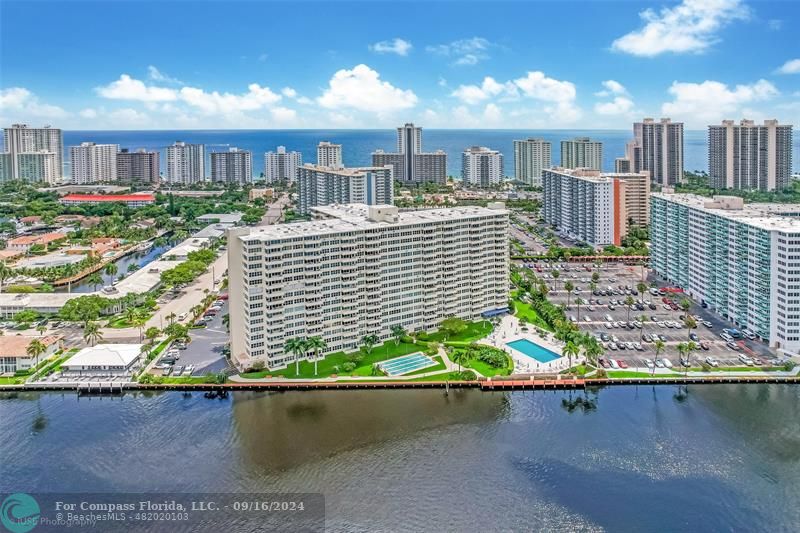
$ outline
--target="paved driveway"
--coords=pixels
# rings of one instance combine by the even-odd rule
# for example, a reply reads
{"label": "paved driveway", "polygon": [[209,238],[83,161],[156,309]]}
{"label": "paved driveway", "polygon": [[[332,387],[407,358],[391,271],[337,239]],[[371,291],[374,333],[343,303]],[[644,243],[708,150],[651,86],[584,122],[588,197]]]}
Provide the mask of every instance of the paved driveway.
{"label": "paved driveway", "polygon": [[217,372],[228,367],[227,361],[222,353],[223,349],[229,342],[229,334],[222,322],[222,316],[228,313],[228,305],[226,301],[223,308],[205,328],[191,329],[190,334],[191,341],[185,350],[180,351],[181,356],[178,365],[194,365],[195,369],[193,375],[201,376],[209,372]]}

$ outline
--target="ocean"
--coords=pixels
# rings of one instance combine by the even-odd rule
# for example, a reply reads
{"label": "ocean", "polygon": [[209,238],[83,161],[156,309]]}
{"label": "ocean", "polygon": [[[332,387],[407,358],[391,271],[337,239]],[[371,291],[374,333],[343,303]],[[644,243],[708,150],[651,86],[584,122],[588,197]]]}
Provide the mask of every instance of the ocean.
{"label": "ocean", "polygon": [[[162,151],[162,172],[166,164],[165,148],[177,140],[205,144],[207,152],[226,151],[230,146],[253,151],[253,171],[256,176],[264,170],[264,152],[276,149],[279,145],[302,153],[304,162],[316,162],[316,145],[323,140],[342,144],[344,164],[348,166],[363,166],[371,164],[371,153],[376,150],[396,151],[396,131],[392,129],[368,130],[316,130],[224,130],[64,131],[65,161],[68,161],[68,147],[84,142],[111,143],[133,150],[140,148]],[[604,170],[613,171],[615,157],[623,157],[625,143],[633,137],[631,130],[463,130],[423,129],[423,151],[444,150],[448,155],[448,174],[454,176],[461,175],[461,154],[465,148],[477,145],[499,150],[503,153],[505,175],[514,176],[513,140],[531,137],[543,138],[553,144],[553,163],[558,165],[560,158],[560,141],[581,136],[604,142]],[[685,131],[684,157],[686,170],[707,170],[707,147],[706,131]],[[800,168],[800,158],[795,158],[795,169]],[[800,153],[800,146],[796,145],[794,149]]]}

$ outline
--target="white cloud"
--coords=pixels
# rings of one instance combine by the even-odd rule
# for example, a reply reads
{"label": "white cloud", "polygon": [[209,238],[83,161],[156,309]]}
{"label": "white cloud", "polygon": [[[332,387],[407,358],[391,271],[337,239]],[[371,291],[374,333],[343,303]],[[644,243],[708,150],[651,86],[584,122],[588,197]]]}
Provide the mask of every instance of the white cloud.
{"label": "white cloud", "polygon": [[257,110],[275,104],[281,100],[281,96],[275,93],[268,87],[263,87],[256,83],[251,83],[248,87],[248,92],[239,95],[229,93],[207,92],[202,89],[190,87],[185,87],[180,90],[180,97],[182,101],[209,114],[228,113]]}
{"label": "white cloud", "polygon": [[516,87],[513,82],[499,83],[493,77],[486,76],[480,86],[474,85],[461,85],[450,94],[467,104],[473,105],[502,94],[511,95],[516,95],[517,91]]}
{"label": "white cloud", "polygon": [[96,110],[92,108],[85,108],[79,112],[79,114],[82,118],[91,119],[95,119],[98,115]]}
{"label": "white cloud", "polygon": [[159,82],[171,84],[182,85],[183,83],[181,80],[171,77],[166,74],[161,72],[154,65],[148,65],[148,78],[154,81]]}
{"label": "white cloud", "polygon": [[129,108],[123,108],[117,110],[111,111],[108,115],[110,122],[120,129],[129,129],[130,126],[140,126],[150,124],[151,120],[149,116],[136,110]]}
{"label": "white cloud", "polygon": [[602,97],[606,97],[614,95],[623,95],[627,94],[626,88],[620,83],[614,80],[606,80],[602,82],[604,90],[595,93],[595,96]]}
{"label": "white cloud", "polygon": [[351,108],[357,110],[385,114],[414,107],[419,100],[413,91],[400,89],[381,79],[379,73],[364,64],[359,64],[350,70],[344,69],[337,71],[329,81],[329,86],[317,100],[320,106],[329,109]]}
{"label": "white cloud", "polygon": [[467,39],[463,39],[444,44],[427,46],[426,49],[428,52],[443,56],[454,58],[454,65],[474,65],[481,61],[489,58],[488,50],[495,45],[486,39],[481,37],[474,37]]}
{"label": "white cloud", "polygon": [[178,97],[178,93],[175,89],[153,86],[149,86],[140,80],[132,78],[127,74],[122,74],[119,79],[103,87],[97,87],[95,90],[100,96],[108,99],[131,100],[146,102],[175,101]]}
{"label": "white cloud", "polygon": [[376,53],[383,54],[390,53],[406,57],[412,48],[412,44],[404,39],[398,38],[393,38],[395,39],[382,41],[369,45],[369,50],[370,50]]}
{"label": "white cloud", "polygon": [[695,125],[717,122],[726,118],[730,118],[739,113],[746,104],[768,100],[780,94],[777,88],[765,79],[761,79],[749,85],[737,85],[732,88],[721,82],[708,80],[700,83],[673,82],[668,92],[673,96],[673,101],[664,103],[662,107],[662,116],[685,117],[688,122],[694,121]]}
{"label": "white cloud", "polygon": [[795,74],[800,73],[800,59],[793,59],[785,62],[777,71],[778,73],[785,74]]}
{"label": "white cloud", "polygon": [[594,109],[596,113],[603,115],[614,115],[627,114],[633,109],[634,105],[632,100],[624,96],[618,96],[609,102],[599,102],[595,104]]}
{"label": "white cloud", "polygon": [[734,20],[748,19],[750,10],[739,0],[683,0],[682,4],[672,7],[666,7],[657,12],[651,8],[639,13],[646,25],[617,39],[611,44],[614,50],[638,56],[650,57],[669,52],[677,53],[702,52],[718,40],[717,32]]}
{"label": "white cloud", "polygon": [[281,123],[294,123],[297,118],[297,114],[295,110],[289,108],[283,107],[275,107],[270,110],[270,114],[275,121]]}
{"label": "white cloud", "polygon": [[299,95],[296,90],[290,87],[286,87],[281,90],[281,94],[286,97],[294,100],[299,103],[303,105],[308,105],[314,102],[312,100],[304,96]]}
{"label": "white cloud", "polygon": [[58,106],[47,104],[40,101],[37,96],[26,88],[18,87],[13,87],[5,89],[0,89],[0,112],[4,119],[25,120],[29,118],[54,119],[62,119],[68,116],[68,112]]}

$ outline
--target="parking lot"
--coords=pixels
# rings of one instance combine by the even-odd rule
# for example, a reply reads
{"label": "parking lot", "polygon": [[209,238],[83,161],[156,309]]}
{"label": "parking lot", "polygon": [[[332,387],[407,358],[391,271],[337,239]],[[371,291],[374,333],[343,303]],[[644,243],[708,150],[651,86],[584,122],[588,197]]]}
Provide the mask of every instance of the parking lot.
{"label": "parking lot", "polygon": [[[194,328],[189,331],[190,340],[185,349],[178,349],[178,359],[174,366],[193,367],[192,376],[201,376],[210,372],[214,373],[228,368],[228,363],[223,351],[229,342],[229,334],[222,321],[222,317],[228,313],[228,304],[225,300],[221,309],[204,328]],[[189,375],[184,372],[183,376]]]}
{"label": "parking lot", "polygon": [[[652,294],[650,285],[656,279],[649,270],[641,267],[619,264],[605,264],[598,268],[594,265],[574,261],[550,264],[545,262],[527,263],[537,276],[546,280],[549,288],[548,299],[554,303],[564,305],[566,316],[583,330],[597,336],[606,350],[605,358],[623,362],[628,368],[639,369],[647,368],[646,360],[656,360],[655,341],[657,337],[666,344],[657,359],[667,358],[677,370],[680,364],[677,344],[693,340],[698,347],[690,356],[689,365],[696,368],[709,356],[717,360],[721,367],[744,366],[739,354],[759,358],[763,364],[771,364],[775,356],[763,342],[742,338],[734,339],[735,349],[727,345],[727,341],[720,337],[723,329],[735,327],[693,302],[687,313],[695,318],[698,327],[689,332],[684,323],[685,312],[679,306],[684,297],[681,293]],[[599,274],[594,295],[591,288],[592,275],[596,270]],[[568,279],[575,289],[569,295],[563,286]],[[644,281],[647,287],[644,294],[639,293],[636,286]],[[624,303],[630,297],[634,302],[633,307]],[[560,273],[557,278],[552,277],[553,269]],[[583,302],[579,305],[575,305],[578,298]],[[657,284],[657,288],[663,288],[664,284]]]}

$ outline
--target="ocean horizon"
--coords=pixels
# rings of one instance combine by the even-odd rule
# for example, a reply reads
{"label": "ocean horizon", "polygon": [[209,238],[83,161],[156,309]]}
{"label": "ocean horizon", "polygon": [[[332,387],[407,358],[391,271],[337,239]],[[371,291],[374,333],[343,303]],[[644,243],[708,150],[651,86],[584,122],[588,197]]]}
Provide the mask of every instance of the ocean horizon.
{"label": "ocean horizon", "polygon": [[[372,152],[379,149],[389,152],[396,150],[396,131],[392,129],[291,129],[241,130],[208,129],[202,130],[64,130],[65,161],[69,161],[69,147],[85,142],[120,144],[120,148],[158,150],[162,151],[161,166],[164,173],[166,162],[165,148],[177,141],[204,144],[208,153],[235,147],[253,152],[253,172],[257,177],[264,169],[264,153],[282,145],[288,150],[302,152],[304,162],[315,162],[317,142],[324,140],[342,144],[343,159],[346,166],[370,166]],[[514,177],[513,140],[531,137],[542,138],[552,143],[553,165],[560,163],[560,141],[577,137],[590,137],[603,143],[603,170],[613,171],[615,158],[623,156],[625,145],[632,137],[632,130],[562,129],[428,129],[423,127],[423,151],[444,150],[448,156],[448,174],[454,176],[461,175],[461,153],[469,146],[484,146],[501,151],[504,156],[504,174]],[[689,130],[685,132],[684,149],[685,170],[707,170],[707,133],[703,130]]]}

